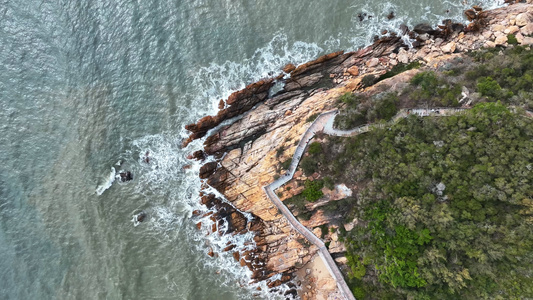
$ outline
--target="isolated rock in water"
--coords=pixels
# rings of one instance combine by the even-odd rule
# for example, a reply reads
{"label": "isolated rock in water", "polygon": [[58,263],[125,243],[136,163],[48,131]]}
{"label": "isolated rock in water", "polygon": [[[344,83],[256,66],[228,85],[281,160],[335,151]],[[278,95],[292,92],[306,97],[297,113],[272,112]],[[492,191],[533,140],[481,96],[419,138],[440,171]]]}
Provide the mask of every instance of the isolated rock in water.
{"label": "isolated rock in water", "polygon": [[150,161],[149,152],[148,150],[145,154],[145,155],[144,159],[145,163],[149,163]]}
{"label": "isolated rock in water", "polygon": [[475,10],[471,9],[464,11],[464,13],[468,20],[471,21],[475,20],[477,18],[477,14]]}
{"label": "isolated rock in water", "polygon": [[434,31],[434,29],[429,24],[425,23],[421,23],[421,24],[416,25],[413,30],[415,32],[419,34],[430,33]]}
{"label": "isolated rock in water", "polygon": [[133,176],[131,172],[129,171],[125,171],[127,172],[122,172],[119,174],[120,176],[121,181],[124,182],[128,181],[133,180]]}
{"label": "isolated rock in water", "polygon": [[201,161],[202,161],[207,157],[205,153],[201,150],[196,150],[198,151],[195,151],[191,154],[186,157],[189,159],[195,159]]}
{"label": "isolated rock in water", "polygon": [[403,24],[401,24],[399,28],[400,28],[400,31],[402,35],[404,35],[409,33],[409,29],[407,25]]}
{"label": "isolated rock in water", "polygon": [[147,215],[143,210],[141,213],[140,211],[140,213],[136,215],[136,221],[139,222],[143,222],[145,219]]}
{"label": "isolated rock in water", "polygon": [[392,11],[387,15],[387,19],[390,20],[394,18],[395,16],[394,12]]}

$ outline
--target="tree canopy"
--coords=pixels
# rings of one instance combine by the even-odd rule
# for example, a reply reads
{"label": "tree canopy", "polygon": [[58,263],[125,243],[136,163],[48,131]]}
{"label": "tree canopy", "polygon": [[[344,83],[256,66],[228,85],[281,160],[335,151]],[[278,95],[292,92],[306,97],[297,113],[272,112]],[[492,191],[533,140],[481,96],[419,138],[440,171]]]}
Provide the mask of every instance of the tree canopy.
{"label": "tree canopy", "polygon": [[323,153],[321,173],[343,183],[359,185],[351,217],[357,216],[360,224],[345,234],[348,263],[351,269],[348,282],[359,296],[367,295],[377,299],[481,299],[486,298],[507,299],[533,297],[533,191],[530,185],[533,179],[533,121],[520,114],[511,112],[500,103],[481,103],[463,115],[438,118],[423,118],[412,116],[399,122],[390,128],[376,129],[366,134],[347,139],[331,138],[329,143],[322,144]]}

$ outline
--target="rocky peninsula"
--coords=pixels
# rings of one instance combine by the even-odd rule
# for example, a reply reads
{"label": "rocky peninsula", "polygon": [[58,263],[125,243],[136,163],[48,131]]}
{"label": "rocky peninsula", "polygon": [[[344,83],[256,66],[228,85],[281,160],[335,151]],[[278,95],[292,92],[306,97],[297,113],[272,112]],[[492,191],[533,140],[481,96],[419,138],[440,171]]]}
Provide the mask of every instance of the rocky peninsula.
{"label": "rocky peninsula", "polygon": [[[219,103],[220,110],[216,116],[207,116],[185,127],[192,133],[183,143],[184,148],[193,140],[206,137],[203,148],[191,154],[191,159],[203,160],[208,156],[216,157],[216,161],[205,163],[198,174],[206,186],[212,187],[225,196],[228,203],[205,191],[201,196],[202,203],[208,207],[215,207],[217,212],[211,217],[218,222],[228,221],[229,227],[225,234],[254,232],[256,246],[254,250],[234,253],[235,260],[253,271],[253,279],[259,281],[266,280],[271,288],[292,280],[297,276],[303,287],[301,294],[302,298],[316,299],[332,297],[338,293],[335,283],[320,262],[313,259],[319,250],[297,231],[291,225],[265,193],[263,188],[285,174],[282,163],[291,160],[302,137],[318,114],[337,108],[337,99],[347,92],[362,91],[400,90],[419,70],[408,71],[376,83],[368,81],[384,75],[395,66],[417,61],[427,70],[437,69],[470,51],[482,48],[505,47],[514,44],[526,46],[533,45],[533,4],[529,1],[485,12],[477,7],[464,13],[471,21],[467,26],[446,20],[437,28],[423,23],[411,29],[403,26],[403,34],[408,35],[410,45],[406,44],[407,39],[394,35],[379,37],[372,45],[357,51],[345,53],[341,51],[325,55],[313,61],[298,66],[286,65],[279,75],[252,83]],[[334,233],[319,231],[319,226],[333,226],[327,215],[318,210],[309,220],[301,223],[320,238],[329,237],[329,251],[343,270],[347,260],[343,255],[345,248]],[[303,188],[293,183],[292,189],[286,189],[278,195],[284,200],[299,193]],[[346,196],[350,191],[338,189],[327,196],[328,201],[336,201]],[[253,220],[249,220],[241,212],[253,214]],[[282,274],[279,279],[270,280],[276,274]],[[232,245],[228,245],[225,251],[233,251]],[[295,173],[295,178],[304,176],[299,172]]]}

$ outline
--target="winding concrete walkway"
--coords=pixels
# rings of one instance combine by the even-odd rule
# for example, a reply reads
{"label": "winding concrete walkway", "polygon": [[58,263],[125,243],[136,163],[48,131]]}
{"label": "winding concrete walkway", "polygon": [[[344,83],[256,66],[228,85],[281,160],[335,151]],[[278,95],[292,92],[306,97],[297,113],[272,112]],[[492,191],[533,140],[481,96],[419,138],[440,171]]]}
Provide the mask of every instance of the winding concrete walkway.
{"label": "winding concrete walkway", "polygon": [[[283,176],[263,188],[267,196],[286,218],[293,228],[301,234],[313,244],[318,247],[320,255],[336,283],[338,288],[346,300],[356,300],[345,281],[343,276],[322,240],[317,237],[307,228],[300,223],[281,200],[276,196],[275,190],[282,186],[293,178],[295,172],[309,142],[313,138],[317,132],[321,131],[330,135],[347,137],[367,132],[375,128],[381,128],[392,125],[400,119],[407,117],[412,114],[424,117],[427,116],[448,116],[461,114],[470,108],[416,108],[414,109],[401,109],[388,123],[369,124],[363,125],[350,130],[340,130],[333,127],[334,120],[339,110],[330,111],[321,114],[317,118],[305,132],[300,141],[293,156],[292,161],[288,170]],[[533,112],[525,111],[528,116],[533,116]]]}

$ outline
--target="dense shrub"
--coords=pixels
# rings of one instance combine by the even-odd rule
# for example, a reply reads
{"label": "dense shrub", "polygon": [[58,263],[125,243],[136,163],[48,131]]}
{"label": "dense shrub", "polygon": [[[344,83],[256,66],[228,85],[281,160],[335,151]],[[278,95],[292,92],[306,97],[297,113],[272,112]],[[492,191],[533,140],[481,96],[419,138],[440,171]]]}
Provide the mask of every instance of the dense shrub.
{"label": "dense shrub", "polygon": [[483,77],[478,80],[477,87],[478,91],[482,94],[481,95],[493,98],[497,98],[500,96],[501,92],[501,88],[499,84],[493,79],[490,77]]}
{"label": "dense shrub", "polygon": [[[356,286],[374,299],[522,299],[533,298],[533,279],[530,275],[533,262],[533,204],[531,186],[533,179],[531,156],[533,152],[533,120],[512,113],[500,103],[481,103],[463,115],[441,118],[421,118],[414,116],[404,119],[387,129],[376,129],[366,134],[343,140],[331,140],[336,143],[342,143],[343,147],[332,145],[327,147],[341,149],[327,162],[342,166],[340,175],[328,173],[321,174],[359,186],[357,193],[357,204],[352,211],[360,222],[352,231],[340,235],[346,240],[348,265],[351,271],[347,280],[353,290]],[[442,145],[435,145],[435,140],[444,141]],[[437,188],[442,183],[442,192]]]}
{"label": "dense shrub", "polygon": [[306,119],[306,122],[312,122],[316,120],[319,115],[319,113],[315,113],[311,115]]}
{"label": "dense shrub", "polygon": [[324,183],[325,187],[329,189],[329,190],[333,190],[335,187],[333,179],[330,177],[326,177],[322,180],[324,180]]}
{"label": "dense shrub", "polygon": [[366,112],[366,110],[364,113],[357,111],[353,111],[355,112],[346,112],[339,114],[335,117],[334,123],[334,127],[339,129],[342,130],[347,130],[352,129],[358,126],[363,125],[367,123]]}
{"label": "dense shrub", "polygon": [[424,105],[437,106],[458,106],[458,99],[461,93],[461,85],[448,83],[445,79],[439,78],[433,71],[427,71],[416,74],[411,80],[410,83],[419,89],[415,90],[408,96],[418,102],[425,102]]}
{"label": "dense shrub", "polygon": [[369,87],[373,85],[377,82],[377,77],[374,75],[367,75],[362,78],[361,83],[362,87]]}
{"label": "dense shrub", "polygon": [[318,169],[317,163],[315,159],[311,157],[307,156],[301,160],[300,165],[303,171],[306,176],[309,176],[316,172]]}
{"label": "dense shrub", "polygon": [[511,45],[516,45],[518,44],[518,40],[516,38],[514,34],[508,34],[507,37],[507,43]]}
{"label": "dense shrub", "polygon": [[339,97],[338,101],[344,103],[350,107],[351,107],[355,108],[359,103],[359,99],[354,93],[348,92]]}
{"label": "dense shrub", "polygon": [[389,121],[392,117],[396,115],[398,111],[398,96],[394,93],[385,93],[376,95],[374,105],[367,113],[367,119],[373,122],[378,120],[382,120]]}
{"label": "dense shrub", "polygon": [[285,160],[285,161],[281,163],[281,166],[283,170],[288,170],[292,162],[292,159],[289,159]]}
{"label": "dense shrub", "polygon": [[322,147],[320,142],[314,142],[309,145],[308,152],[309,154],[314,155],[322,153]]}
{"label": "dense shrub", "polygon": [[302,194],[305,198],[306,200],[310,202],[314,202],[319,199],[323,196],[323,194],[321,190],[324,184],[322,180],[313,180],[315,181],[306,180],[305,183],[305,188],[302,192]]}

